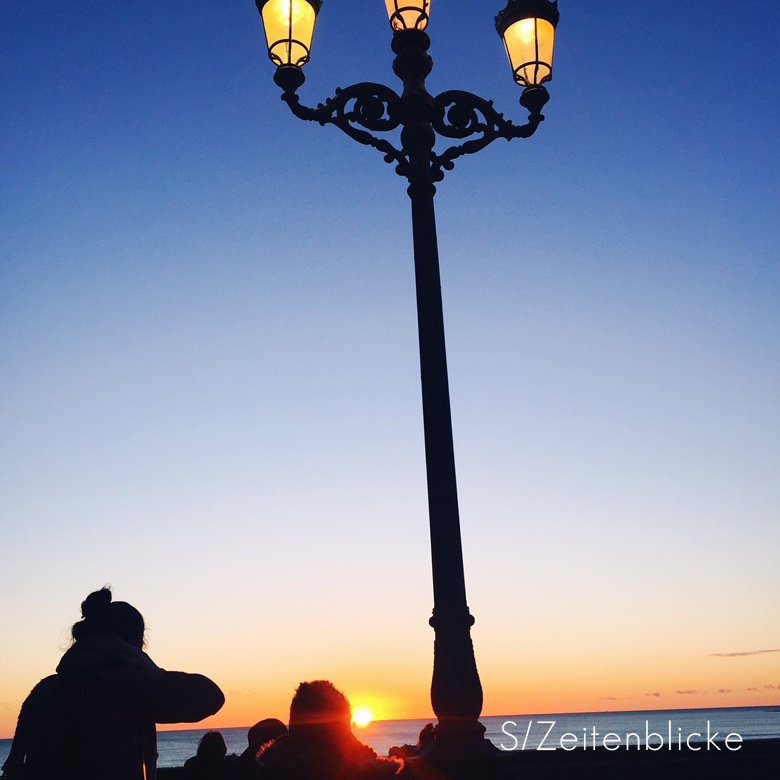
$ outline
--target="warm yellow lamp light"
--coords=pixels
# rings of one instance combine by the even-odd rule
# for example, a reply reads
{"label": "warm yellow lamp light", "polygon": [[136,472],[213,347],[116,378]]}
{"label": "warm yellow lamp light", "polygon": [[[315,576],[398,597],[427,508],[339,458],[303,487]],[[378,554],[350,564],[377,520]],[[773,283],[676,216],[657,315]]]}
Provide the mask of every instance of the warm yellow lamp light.
{"label": "warm yellow lamp light", "polygon": [[537,87],[551,80],[555,31],[559,18],[557,3],[549,0],[509,0],[507,7],[500,12],[496,19],[496,28],[504,42],[516,82],[525,87]]}
{"label": "warm yellow lamp light", "polygon": [[317,14],[321,7],[321,0],[255,0],[262,17],[268,46],[269,58],[278,66],[287,66],[300,67],[309,61],[311,46]]}
{"label": "warm yellow lamp light", "polygon": [[424,30],[428,25],[430,9],[430,0],[385,0],[390,21],[394,31],[413,29]]}

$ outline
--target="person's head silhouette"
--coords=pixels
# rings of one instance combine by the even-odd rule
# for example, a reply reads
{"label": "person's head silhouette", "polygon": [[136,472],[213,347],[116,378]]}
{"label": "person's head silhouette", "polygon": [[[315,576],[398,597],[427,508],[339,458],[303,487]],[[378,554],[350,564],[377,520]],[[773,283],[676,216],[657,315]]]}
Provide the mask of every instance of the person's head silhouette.
{"label": "person's head silhouette", "polygon": [[72,626],[72,636],[75,642],[97,634],[114,634],[139,649],[143,649],[145,625],[141,613],[133,606],[125,602],[112,602],[112,595],[109,585],[92,593],[81,603],[82,620]]}
{"label": "person's head silhouette", "polygon": [[375,780],[381,777],[396,775],[403,767],[403,762],[394,759],[379,757],[371,747],[360,742],[353,734],[351,728],[351,707],[346,697],[330,681],[316,680],[301,683],[297,689],[290,708],[289,735],[280,737],[260,750],[257,758],[265,777],[292,780]]}
{"label": "person's head silhouette", "polygon": [[256,752],[263,745],[287,733],[287,728],[280,720],[273,718],[268,718],[260,721],[250,728],[247,735],[249,747]]}
{"label": "person's head silhouette", "polygon": [[351,709],[348,699],[330,682],[323,679],[310,682],[304,682],[299,685],[291,703],[289,731],[291,737],[308,741],[328,741],[336,744],[351,736]]}
{"label": "person's head silhouette", "polygon": [[227,755],[227,747],[223,735],[218,731],[209,731],[201,737],[198,746],[196,755],[203,760],[214,761],[220,761]]}

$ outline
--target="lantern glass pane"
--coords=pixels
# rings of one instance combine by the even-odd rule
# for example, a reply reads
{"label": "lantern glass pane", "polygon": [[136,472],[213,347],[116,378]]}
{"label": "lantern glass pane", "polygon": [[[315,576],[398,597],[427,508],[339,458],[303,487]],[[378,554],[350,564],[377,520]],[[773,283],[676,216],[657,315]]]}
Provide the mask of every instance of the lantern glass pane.
{"label": "lantern glass pane", "polygon": [[430,10],[430,0],[385,0],[391,24],[394,30],[415,29],[424,30],[428,25]]}
{"label": "lantern glass pane", "polygon": [[523,86],[537,86],[551,79],[555,29],[549,21],[537,18],[528,18],[517,21],[508,28],[504,35],[504,41],[516,81]]}
{"label": "lantern glass pane", "polygon": [[301,66],[308,62],[316,17],[314,9],[310,3],[305,0],[270,0],[262,7],[262,14],[270,58],[277,65],[288,65]]}

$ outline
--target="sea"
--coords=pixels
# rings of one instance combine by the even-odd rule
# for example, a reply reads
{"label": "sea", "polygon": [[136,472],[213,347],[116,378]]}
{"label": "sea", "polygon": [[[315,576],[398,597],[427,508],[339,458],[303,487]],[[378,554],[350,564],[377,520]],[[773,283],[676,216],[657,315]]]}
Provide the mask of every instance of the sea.
{"label": "sea", "polygon": [[[763,707],[574,713],[529,714],[481,717],[488,739],[503,751],[560,749],[573,750],[588,750],[605,745],[611,749],[672,750],[713,750],[738,749],[742,741],[780,737],[780,706]],[[354,727],[355,735],[381,755],[386,755],[391,747],[416,743],[420,731],[429,720],[378,720],[365,727]],[[199,740],[206,732],[205,728],[158,732],[158,767],[176,767],[195,754]],[[221,729],[230,753],[240,754],[247,746],[247,727]],[[10,752],[11,739],[0,740],[0,766]]]}

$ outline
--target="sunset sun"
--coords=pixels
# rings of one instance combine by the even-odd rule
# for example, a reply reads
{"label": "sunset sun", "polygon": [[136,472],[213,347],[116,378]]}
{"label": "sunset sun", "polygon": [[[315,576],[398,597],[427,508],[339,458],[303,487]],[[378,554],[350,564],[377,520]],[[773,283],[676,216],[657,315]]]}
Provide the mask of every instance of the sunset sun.
{"label": "sunset sun", "polygon": [[375,718],[374,712],[368,706],[359,706],[354,709],[352,717],[352,722],[359,727],[364,727],[370,724]]}

